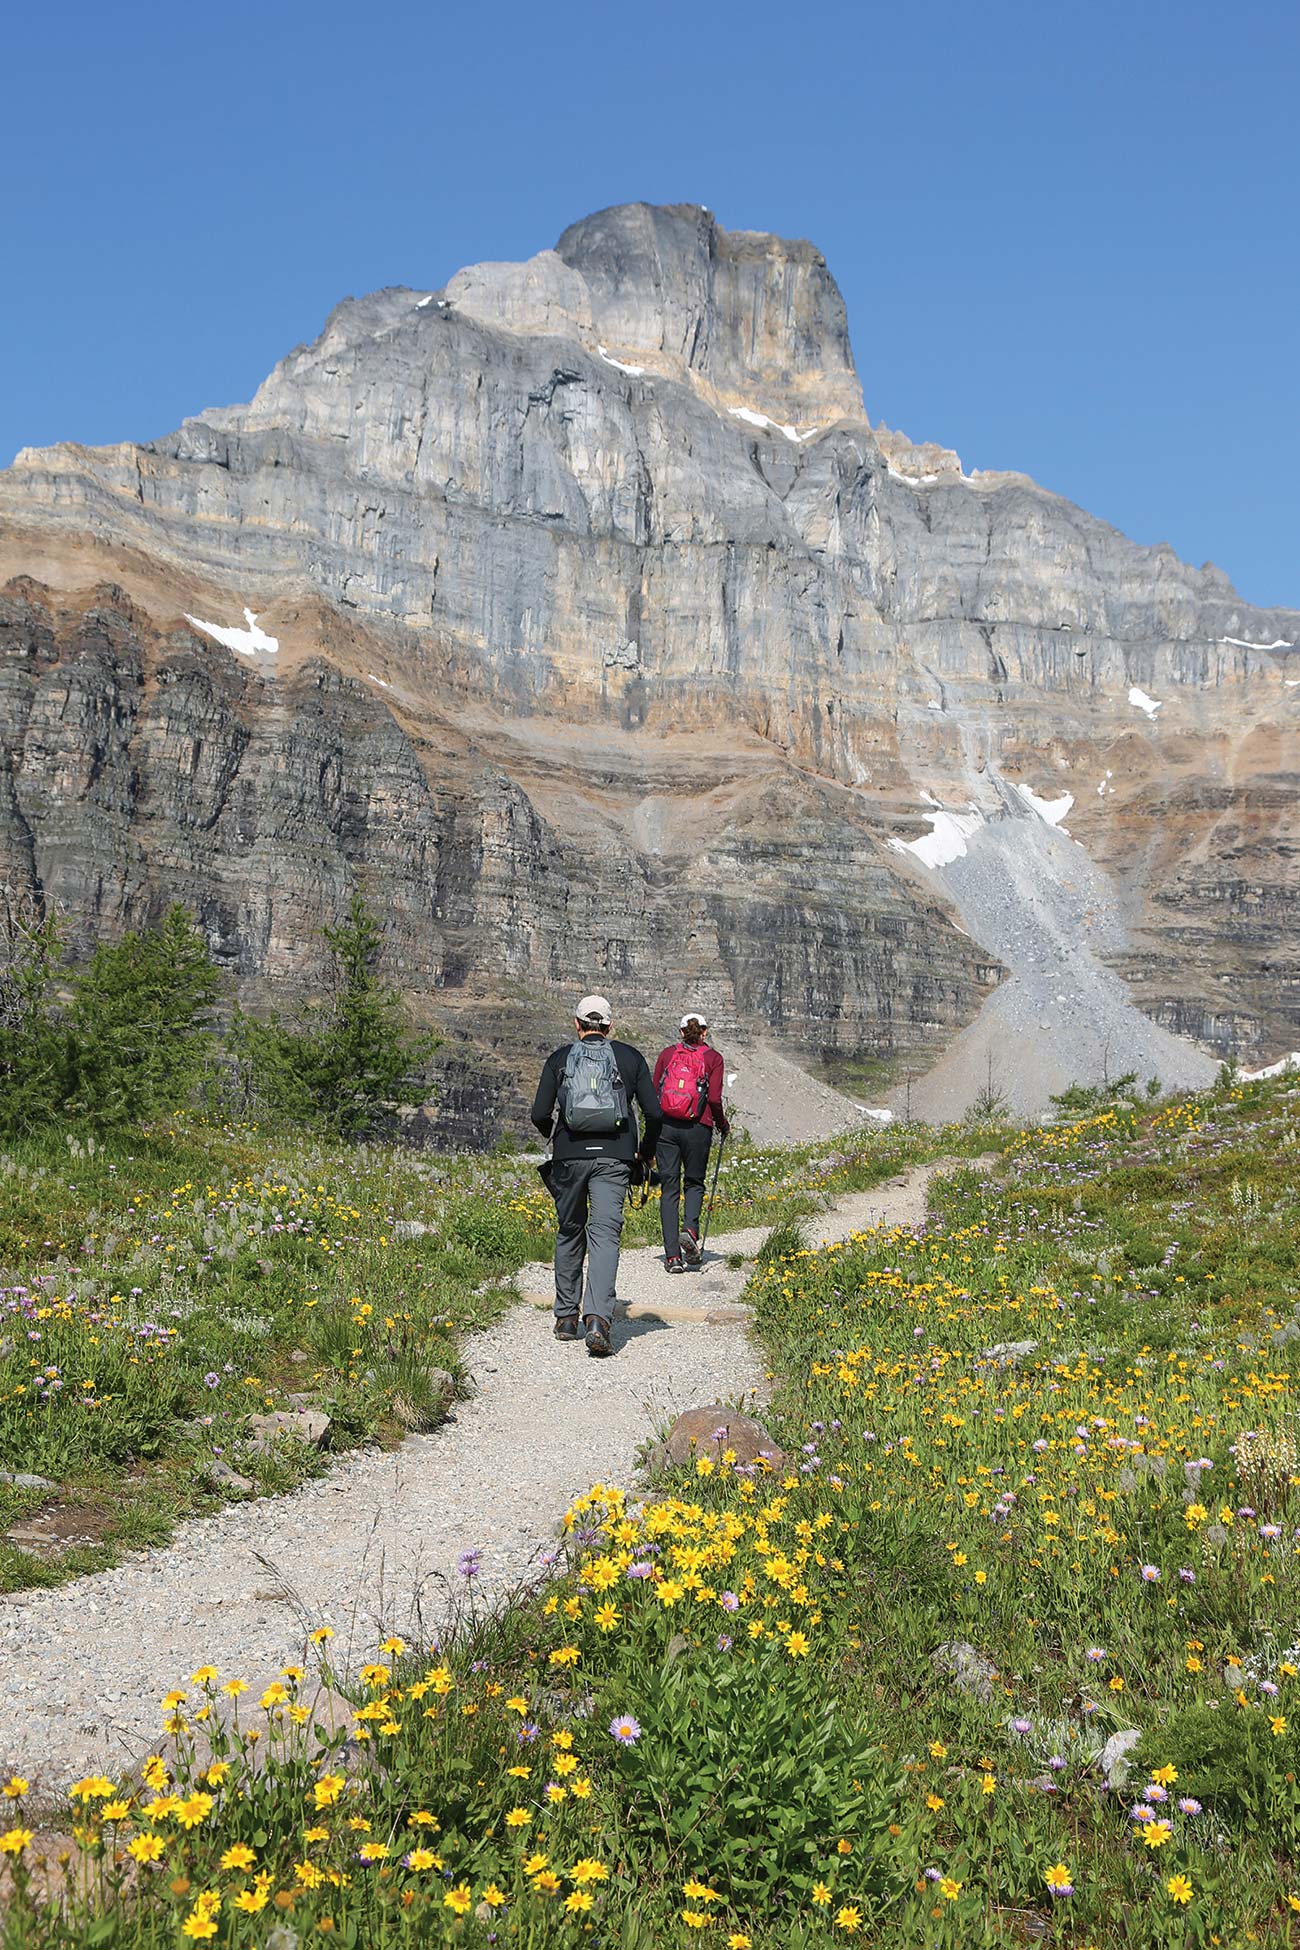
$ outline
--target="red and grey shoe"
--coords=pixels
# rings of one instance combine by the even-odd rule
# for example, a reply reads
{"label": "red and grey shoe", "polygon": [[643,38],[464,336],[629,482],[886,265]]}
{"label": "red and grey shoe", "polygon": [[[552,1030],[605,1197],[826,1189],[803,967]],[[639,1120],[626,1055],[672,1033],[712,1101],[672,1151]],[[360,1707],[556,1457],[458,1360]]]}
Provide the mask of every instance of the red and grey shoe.
{"label": "red and grey shoe", "polygon": [[665,1263],[666,1271],[671,1274],[683,1274],[685,1269],[681,1253],[668,1256]]}
{"label": "red and grey shoe", "polygon": [[688,1265],[697,1266],[701,1263],[702,1256],[698,1238],[695,1232],[685,1228],[682,1233],[682,1242],[683,1254]]}

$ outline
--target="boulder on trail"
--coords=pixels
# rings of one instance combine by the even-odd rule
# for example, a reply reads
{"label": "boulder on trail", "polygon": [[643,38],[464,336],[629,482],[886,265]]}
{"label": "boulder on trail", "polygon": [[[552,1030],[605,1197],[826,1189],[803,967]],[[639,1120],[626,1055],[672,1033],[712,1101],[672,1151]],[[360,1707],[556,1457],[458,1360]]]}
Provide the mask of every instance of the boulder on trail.
{"label": "boulder on trail", "polygon": [[751,1417],[719,1404],[688,1409],[677,1417],[667,1435],[664,1446],[671,1462],[680,1465],[705,1454],[718,1461],[726,1450],[733,1452],[735,1461],[742,1466],[762,1461],[774,1470],[783,1467],[785,1455],[764,1427]]}

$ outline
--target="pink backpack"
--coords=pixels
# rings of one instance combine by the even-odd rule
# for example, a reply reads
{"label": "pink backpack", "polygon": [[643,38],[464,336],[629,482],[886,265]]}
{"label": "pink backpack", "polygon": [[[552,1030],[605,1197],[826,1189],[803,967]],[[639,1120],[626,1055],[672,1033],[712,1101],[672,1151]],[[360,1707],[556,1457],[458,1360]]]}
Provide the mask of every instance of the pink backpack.
{"label": "pink backpack", "polygon": [[660,1086],[660,1106],[665,1116],[678,1120],[695,1121],[701,1116],[706,1105],[708,1090],[708,1048],[703,1044],[690,1048],[680,1043],[671,1051]]}

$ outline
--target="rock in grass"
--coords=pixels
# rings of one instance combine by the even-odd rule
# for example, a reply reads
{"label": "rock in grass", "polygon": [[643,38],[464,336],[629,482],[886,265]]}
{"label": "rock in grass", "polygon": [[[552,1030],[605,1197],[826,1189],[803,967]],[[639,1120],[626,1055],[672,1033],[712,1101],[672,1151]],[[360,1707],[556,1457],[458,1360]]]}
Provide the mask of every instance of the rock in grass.
{"label": "rock in grass", "polygon": [[399,1240],[417,1239],[426,1236],[432,1228],[420,1220],[405,1219],[396,1221],[392,1229],[392,1238]]}
{"label": "rock in grass", "polygon": [[269,1449],[280,1434],[287,1434],[319,1448],[326,1446],[332,1424],[329,1416],[319,1409],[297,1408],[289,1411],[279,1410],[252,1415],[249,1419],[249,1429],[253,1447],[260,1452]]}
{"label": "rock in grass", "polygon": [[241,1492],[251,1492],[254,1488],[253,1481],[235,1470],[219,1458],[213,1458],[206,1466],[206,1473],[218,1484],[225,1488]]}
{"label": "rock in grass", "polygon": [[688,1409],[677,1417],[667,1435],[665,1446],[671,1462],[681,1465],[703,1455],[719,1461],[724,1451],[732,1450],[737,1463],[746,1465],[764,1460],[774,1470],[784,1465],[784,1454],[764,1427],[752,1418],[721,1404]]}
{"label": "rock in grass", "polygon": [[1104,1776],[1108,1787],[1114,1789],[1122,1788],[1126,1783],[1130,1769],[1128,1758],[1141,1739],[1141,1732],[1137,1729],[1123,1729],[1112,1734],[1106,1742],[1097,1763]]}
{"label": "rock in grass", "polygon": [[993,1344],[984,1350],[983,1359],[995,1362],[1000,1366],[1014,1368],[1036,1351],[1039,1344],[1037,1340],[1029,1340]]}
{"label": "rock in grass", "polygon": [[987,1703],[993,1699],[997,1667],[967,1641],[948,1641],[939,1645],[931,1656],[936,1671],[950,1679],[957,1690]]}
{"label": "rock in grass", "polygon": [[51,1492],[58,1488],[55,1483],[41,1475],[32,1472],[0,1470],[0,1482],[17,1489]]}

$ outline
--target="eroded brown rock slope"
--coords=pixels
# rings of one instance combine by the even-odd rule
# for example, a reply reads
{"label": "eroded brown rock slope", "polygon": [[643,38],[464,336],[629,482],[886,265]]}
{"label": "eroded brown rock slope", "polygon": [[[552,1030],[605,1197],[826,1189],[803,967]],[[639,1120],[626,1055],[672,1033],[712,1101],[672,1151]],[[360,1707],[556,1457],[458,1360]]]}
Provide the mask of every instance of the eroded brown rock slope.
{"label": "eroded brown rock slope", "polygon": [[[319,978],[318,930],[359,882],[389,918],[393,975],[511,1067],[549,1037],[573,985],[599,982],[648,1019],[665,990],[702,996],[722,1023],[846,1065],[934,1055],[979,1009],[999,966],[968,917],[963,933],[925,856],[887,845],[924,836],[943,807],[998,819],[1070,793],[1069,834],[1110,874],[1127,929],[1105,947],[1149,1013],[1220,1051],[1269,1056],[1300,1042],[1297,729],[1300,615],[1245,606],[1220,573],[1138,546],[1020,476],[964,476],[954,455],[868,425],[835,282],[811,246],[720,229],[704,211],[633,206],[586,219],[530,264],[475,266],[439,292],[386,291],[339,306],[318,341],[283,360],[249,406],[208,412],[148,446],[26,452],[0,481],[0,549],[5,741],[0,837],[10,875],[61,905],[83,937],[142,918],[177,893],[196,905],[220,955],[256,991]],[[246,634],[230,648],[185,617]]]}

